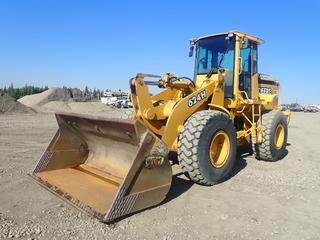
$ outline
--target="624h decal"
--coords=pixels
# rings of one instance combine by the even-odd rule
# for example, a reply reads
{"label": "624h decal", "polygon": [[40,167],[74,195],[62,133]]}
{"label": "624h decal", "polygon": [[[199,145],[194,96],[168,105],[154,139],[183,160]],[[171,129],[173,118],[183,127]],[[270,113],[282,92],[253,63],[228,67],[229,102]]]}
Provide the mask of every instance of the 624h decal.
{"label": "624h decal", "polygon": [[188,100],[188,106],[191,107],[198,103],[205,98],[206,98],[206,91],[204,90],[202,91],[196,95],[192,97]]}

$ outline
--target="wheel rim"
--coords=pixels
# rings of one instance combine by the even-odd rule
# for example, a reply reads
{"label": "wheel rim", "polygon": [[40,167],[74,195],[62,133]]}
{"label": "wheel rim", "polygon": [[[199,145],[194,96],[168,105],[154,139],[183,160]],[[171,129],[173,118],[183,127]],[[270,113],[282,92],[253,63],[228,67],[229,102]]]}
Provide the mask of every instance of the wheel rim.
{"label": "wheel rim", "polygon": [[210,146],[210,159],[211,163],[214,167],[219,168],[225,165],[226,162],[230,151],[230,143],[229,136],[223,131],[218,131],[212,138]]}
{"label": "wheel rim", "polygon": [[283,125],[280,123],[279,123],[276,129],[275,133],[274,142],[277,149],[281,149],[284,143],[284,137],[285,133]]}

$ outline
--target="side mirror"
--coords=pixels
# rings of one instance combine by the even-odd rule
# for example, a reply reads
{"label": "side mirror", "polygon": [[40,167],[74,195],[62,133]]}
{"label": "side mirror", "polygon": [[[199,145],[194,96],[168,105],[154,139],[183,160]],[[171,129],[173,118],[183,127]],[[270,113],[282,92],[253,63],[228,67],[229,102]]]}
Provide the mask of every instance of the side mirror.
{"label": "side mirror", "polygon": [[243,39],[242,37],[241,44],[241,48],[248,48],[249,42],[248,38],[244,37]]}
{"label": "side mirror", "polygon": [[189,49],[189,57],[192,57],[193,55],[194,50],[194,46],[192,44]]}

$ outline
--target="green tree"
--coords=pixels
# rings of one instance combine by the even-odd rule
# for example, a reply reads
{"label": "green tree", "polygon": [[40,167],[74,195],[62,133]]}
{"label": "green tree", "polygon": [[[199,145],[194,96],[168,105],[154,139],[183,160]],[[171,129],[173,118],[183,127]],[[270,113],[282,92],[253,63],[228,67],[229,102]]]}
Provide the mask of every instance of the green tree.
{"label": "green tree", "polygon": [[85,93],[85,95],[89,95],[90,91],[89,93],[89,89],[88,86],[86,86],[84,91]]}

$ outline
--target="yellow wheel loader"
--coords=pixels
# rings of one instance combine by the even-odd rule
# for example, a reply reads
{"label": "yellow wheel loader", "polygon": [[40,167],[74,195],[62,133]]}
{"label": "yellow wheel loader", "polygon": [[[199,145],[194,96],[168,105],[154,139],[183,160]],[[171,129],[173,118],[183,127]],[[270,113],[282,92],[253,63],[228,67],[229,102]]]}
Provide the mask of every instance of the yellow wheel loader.
{"label": "yellow wheel loader", "polygon": [[[225,33],[210,35],[190,40],[190,57],[195,51],[195,70],[193,79],[186,77],[178,77],[171,73],[167,73],[162,76],[147,74],[138,74],[129,81],[134,114],[132,121],[66,113],[56,113],[59,129],[33,172],[32,177],[45,188],[85,212],[107,223],[131,213],[159,204],[166,196],[171,186],[172,172],[168,154],[171,151],[177,152],[178,160],[183,172],[194,182],[210,186],[225,180],[231,175],[236,159],[237,145],[252,144],[256,158],[268,161],[275,161],[285,156],[290,113],[278,111],[279,83],[269,76],[258,74],[258,46],[263,41],[256,37],[236,31],[230,31]],[[149,85],[157,86],[163,90],[153,95],[148,90]]]}

